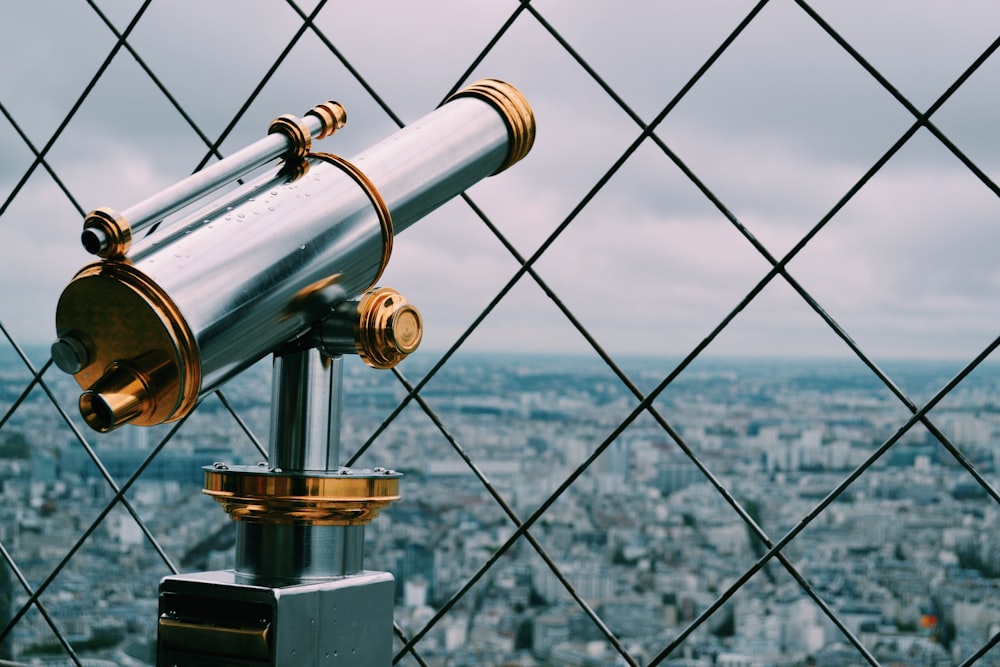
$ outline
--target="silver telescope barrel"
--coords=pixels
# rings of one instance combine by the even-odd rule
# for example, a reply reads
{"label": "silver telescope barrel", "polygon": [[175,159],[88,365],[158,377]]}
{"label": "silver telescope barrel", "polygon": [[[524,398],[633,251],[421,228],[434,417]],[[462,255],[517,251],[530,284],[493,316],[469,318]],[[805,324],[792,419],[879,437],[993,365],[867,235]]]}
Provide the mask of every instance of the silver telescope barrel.
{"label": "silver telescope barrel", "polygon": [[288,114],[277,117],[271,123],[266,137],[203,169],[150,197],[120,212],[108,207],[96,209],[85,216],[81,241],[86,251],[104,258],[123,256],[129,249],[133,235],[206,195],[211,193],[279,157],[302,158],[309,150],[313,139],[321,139],[331,135],[346,124],[346,111],[338,102],[329,101],[315,106],[301,118]]}
{"label": "silver telescope barrel", "polygon": [[[185,215],[168,229],[137,241],[128,257],[112,257],[83,267],[65,288],[57,306],[53,357],[60,369],[73,374],[83,391],[79,406],[86,423],[105,432],[126,423],[152,425],[178,419],[190,413],[201,397],[264,356],[308,332],[340,304],[374,286],[389,260],[394,235],[480,180],[517,162],[531,149],[535,128],[532,110],[517,88],[497,80],[484,78],[459,92],[431,113],[349,159],[326,153],[308,153],[299,160],[287,161]],[[413,314],[404,310],[401,321],[412,321]]]}

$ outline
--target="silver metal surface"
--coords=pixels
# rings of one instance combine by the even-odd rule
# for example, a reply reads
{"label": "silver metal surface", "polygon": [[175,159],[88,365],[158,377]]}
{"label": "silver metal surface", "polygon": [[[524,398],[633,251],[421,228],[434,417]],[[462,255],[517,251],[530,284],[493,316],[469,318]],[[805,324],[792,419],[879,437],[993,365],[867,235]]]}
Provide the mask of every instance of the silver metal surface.
{"label": "silver metal surface", "polygon": [[[212,215],[200,215],[180,221],[167,237],[149,236],[136,243],[130,259],[135,269],[146,274],[166,292],[182,314],[196,341],[201,357],[202,395],[284,343],[302,333],[328,308],[372,285],[380,270],[383,249],[382,226],[366,192],[337,166],[310,156],[308,173],[294,181],[276,168],[218,202]],[[391,212],[396,233],[500,167],[507,152],[508,130],[502,117],[490,104],[471,97],[453,100],[350,160],[374,183]]]}
{"label": "silver metal surface", "polygon": [[315,348],[275,354],[272,379],[271,424],[268,461],[271,468],[286,471],[324,471],[337,469],[339,465],[340,430],[343,359],[339,356],[331,357]]}
{"label": "silver metal surface", "polygon": [[[217,162],[211,164],[144,200],[122,211],[121,215],[126,220],[134,234],[192,203],[273,160],[286,155],[295,143],[289,136],[280,132],[274,132]],[[107,240],[98,229],[84,229],[83,246],[95,250],[103,247]],[[306,115],[301,120],[311,137],[315,137],[324,130],[323,122],[318,117]]]}
{"label": "silver metal surface", "polygon": [[333,526],[270,524],[237,521],[237,527],[235,571],[237,580],[243,583],[270,586],[309,582],[355,574],[363,570],[364,526]]}
{"label": "silver metal surface", "polygon": [[[156,663],[162,667],[227,667],[239,665],[266,665],[270,667],[318,667],[322,665],[349,665],[353,667],[388,667],[392,662],[393,638],[392,623],[394,580],[390,573],[365,571],[351,576],[314,583],[280,587],[264,587],[239,583],[231,570],[165,577],[161,582],[159,598],[160,626]],[[244,625],[265,629],[266,653],[263,657],[250,657],[233,648],[227,637]]]}
{"label": "silver metal surface", "polygon": [[450,101],[438,109],[350,159],[358,167],[375,183],[390,209],[397,234],[442,204],[484,178],[494,173],[504,161],[508,150],[508,129],[503,119],[489,104],[475,98],[458,98]]}

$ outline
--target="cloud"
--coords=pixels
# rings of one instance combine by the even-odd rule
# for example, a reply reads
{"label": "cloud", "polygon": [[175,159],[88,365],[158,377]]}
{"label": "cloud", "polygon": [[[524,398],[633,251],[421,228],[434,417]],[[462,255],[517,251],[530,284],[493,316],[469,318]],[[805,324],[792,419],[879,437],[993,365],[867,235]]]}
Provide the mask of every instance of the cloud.
{"label": "cloud", "polygon": [[[640,136],[640,127],[553,38],[548,26],[566,40],[644,122],[650,122],[752,8],[750,1],[710,7],[698,2],[563,5],[536,1],[515,22],[472,74],[506,78],[528,96],[538,120],[537,144],[524,162],[473,187],[468,193],[522,257],[530,257],[566,220],[572,220],[534,267],[562,303],[609,349],[685,353],[706,336],[771,269],[767,260],[650,138],[612,173],[608,170]],[[779,259],[830,212],[915,119],[795,3],[772,0],[655,130],[656,135],[772,256]],[[989,249],[996,247],[997,197],[923,129],[793,259],[787,269],[840,322],[878,354],[968,354],[995,330],[1000,273]],[[188,174],[207,152],[204,144],[128,53],[121,52],[47,157],[84,209],[104,204],[123,208]],[[355,3],[324,8],[316,24],[406,123],[433,108],[514,11],[517,3]],[[226,126],[297,29],[299,20],[289,6],[258,3],[236,13],[221,4],[187,3],[153,4],[134,32],[130,44],[212,140]],[[991,1],[963,5],[963,11],[906,3],[816,2],[812,6],[921,110],[930,105],[995,37],[1000,11]],[[465,204],[456,200],[400,236],[386,278],[424,311],[430,347],[447,347],[515,275],[519,264]],[[0,72],[0,99],[38,147],[44,145],[114,43],[113,35],[87,7],[68,9],[50,20],[29,4],[11,8],[0,32],[0,58],[19,65]],[[40,168],[0,220],[8,245],[0,270],[7,288],[0,290],[0,317],[21,340],[48,342],[55,297],[73,271],[89,259],[77,247],[79,216]],[[262,135],[270,119],[333,96],[348,105],[349,127],[320,147],[350,156],[395,130],[393,122],[318,37],[307,30],[222,146],[227,154]],[[839,345],[809,306],[779,276],[711,348],[733,354],[829,353]],[[586,345],[530,276],[523,276],[467,344],[484,349],[586,349]],[[1000,175],[995,79],[1000,57],[993,57],[934,117],[934,123],[993,179]],[[5,123],[0,123],[0,194],[10,191],[32,158]],[[110,19],[122,30],[131,16],[111,10]]]}

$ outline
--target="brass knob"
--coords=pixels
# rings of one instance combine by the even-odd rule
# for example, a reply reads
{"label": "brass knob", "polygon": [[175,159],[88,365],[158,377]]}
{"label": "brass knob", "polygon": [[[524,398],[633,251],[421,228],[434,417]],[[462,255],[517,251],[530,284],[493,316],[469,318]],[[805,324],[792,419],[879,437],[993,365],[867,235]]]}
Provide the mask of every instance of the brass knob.
{"label": "brass knob", "polygon": [[422,338],[422,319],[418,310],[400,294],[391,288],[372,288],[363,294],[357,306],[354,335],[358,353],[367,364],[375,368],[385,369],[393,367],[409,354],[416,350]]}
{"label": "brass knob", "polygon": [[341,302],[319,326],[315,343],[328,354],[358,354],[367,365],[380,369],[392,368],[418,347],[422,337],[422,319],[419,311],[400,294],[391,288],[373,287],[362,294],[358,300]]}

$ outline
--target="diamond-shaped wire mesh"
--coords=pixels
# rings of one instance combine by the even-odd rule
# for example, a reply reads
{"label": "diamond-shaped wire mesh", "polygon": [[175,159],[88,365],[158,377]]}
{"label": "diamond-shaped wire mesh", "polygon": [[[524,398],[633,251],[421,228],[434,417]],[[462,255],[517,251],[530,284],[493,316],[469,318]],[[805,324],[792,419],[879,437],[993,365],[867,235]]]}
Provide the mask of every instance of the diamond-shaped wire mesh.
{"label": "diamond-shaped wire mesh", "polygon": [[[172,481],[188,469],[197,478],[207,450],[259,460],[268,416],[255,399],[269,380],[266,366],[255,366],[176,425],[94,436],[76,415],[74,386],[37,347],[55,308],[34,295],[55,294],[87,257],[76,246],[81,216],[98,205],[138,200],[256,139],[271,118],[333,96],[347,103],[350,121],[335,150],[348,156],[433,108],[453,91],[483,75],[517,84],[533,104],[539,124],[537,146],[524,164],[478,185],[401,238],[385,281],[426,297],[432,350],[378,380],[363,371],[348,373],[346,407],[384,416],[381,425],[345,423],[345,442],[355,443],[348,465],[376,459],[419,474],[432,469],[476,478],[475,491],[458,497],[430,482],[418,492],[438,517],[400,507],[369,529],[370,563],[404,576],[434,570],[435,605],[397,614],[395,661],[407,664],[521,664],[744,665],[853,664],[998,664],[997,493],[991,458],[969,451],[948,409],[974,403],[991,425],[999,389],[988,363],[1000,330],[981,310],[995,306],[998,148],[995,129],[1000,14],[988,4],[854,4],[781,0],[733,3],[332,3],[86,2],[53,8],[41,3],[11,9],[0,30],[5,71],[0,81],[0,225],[5,243],[0,321],[5,338],[0,437],[6,458],[30,439],[30,457],[11,456],[4,470],[5,522],[0,528],[0,659],[56,655],[77,665],[128,635],[155,635],[156,581],[166,574],[229,566],[219,558],[232,543],[231,529],[207,499]],[[846,414],[883,414],[864,451],[843,448],[838,470],[809,477],[812,489],[781,486],[781,460],[763,476],[728,462],[744,456],[725,428],[734,423],[781,443],[781,418],[826,402],[828,367],[789,377],[769,361],[776,386],[750,388],[711,366],[712,351],[733,355],[840,356],[852,364],[852,405],[829,406]],[[872,472],[911,441],[932,445],[976,503],[976,513],[952,517],[950,506],[907,504],[917,514],[887,535]],[[934,526],[948,533],[965,571],[993,576],[945,582],[968,624],[945,638],[922,613],[913,628],[896,628],[892,647],[878,642],[890,599],[925,605],[929,556],[907,555]],[[560,422],[579,375],[546,385],[546,360],[517,352],[586,354],[588,378],[606,388],[606,405],[581,416],[577,431]],[[615,466],[632,466],[631,442],[652,441],[660,453],[646,471],[674,484],[668,517],[659,499],[608,487]],[[552,413],[529,414],[498,367],[538,374],[530,395]],[[949,357],[931,384],[918,386],[893,357]],[[644,574],[624,587],[613,564],[575,556],[591,540]],[[517,468],[531,492],[512,482],[492,457],[502,445],[540,459]],[[448,658],[456,626],[469,638],[492,613],[498,634]],[[821,560],[810,548],[832,524],[850,538]],[[467,350],[510,349],[495,365],[462,366]],[[633,558],[630,544],[607,543],[626,524],[650,541]],[[127,596],[130,617],[94,627],[80,620],[97,609],[111,620]],[[847,589],[836,568],[846,560],[871,590]],[[559,473],[534,439],[564,443]],[[791,620],[826,635],[775,638]],[[55,513],[71,529],[68,543],[45,527]],[[472,427],[442,397],[463,394]],[[762,486],[776,485],[783,511],[778,519]],[[59,490],[46,469],[76,472]],[[588,640],[582,653],[559,641],[571,636]],[[665,351],[677,356],[638,363],[634,358]],[[703,560],[708,541],[724,565]],[[392,460],[419,450],[422,462]],[[859,428],[844,417],[837,433]]]}

